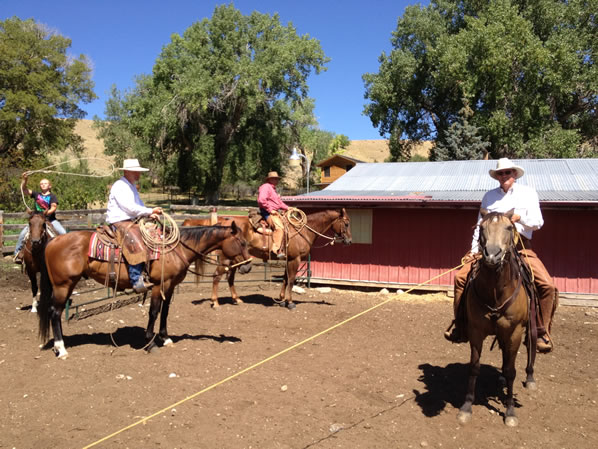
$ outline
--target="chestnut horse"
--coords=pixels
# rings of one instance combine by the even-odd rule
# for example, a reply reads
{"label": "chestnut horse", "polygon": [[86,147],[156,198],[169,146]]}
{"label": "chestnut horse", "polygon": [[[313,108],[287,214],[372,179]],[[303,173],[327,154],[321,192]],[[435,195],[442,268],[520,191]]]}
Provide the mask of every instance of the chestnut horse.
{"label": "chestnut horse", "polygon": [[[339,238],[346,244],[351,244],[350,221],[346,209],[323,210],[307,215],[305,223],[296,227],[289,224],[287,228],[287,235],[282,243],[286,245],[286,268],[280,295],[280,303],[285,305],[289,309],[294,309],[296,306],[292,299],[292,289],[301,261],[305,261],[316,239],[321,236],[333,243],[335,238]],[[272,239],[257,232],[249,222],[248,217],[221,217],[217,218],[220,224],[228,224],[233,219],[237,221],[249,245],[249,254],[265,261],[269,259]],[[229,261],[224,260],[216,269],[214,274],[211,301],[214,308],[219,307],[218,296],[218,285],[223,274],[228,271],[228,282],[232,298],[235,304],[243,303],[237,293],[234,285],[235,267],[228,269]],[[203,223],[209,223],[209,220],[193,219],[183,221],[183,226],[197,225]],[[325,235],[331,228],[334,233],[335,237]]]}
{"label": "chestnut horse", "polygon": [[41,271],[41,266],[44,249],[50,237],[47,226],[51,226],[42,212],[36,211],[30,211],[28,220],[29,236],[24,244],[23,257],[23,262],[25,270],[30,280],[32,295],[32,303],[31,312],[36,314],[38,302],[37,298],[38,290],[37,273]]}
{"label": "chestnut horse", "polygon": [[[193,261],[216,249],[221,250],[226,257],[239,262],[249,263],[250,259],[246,242],[234,222],[230,227],[216,226],[180,229],[180,240],[173,250],[161,255],[160,259],[150,262],[149,279],[153,284],[148,323],[145,336],[148,343],[147,350],[157,349],[157,338],[164,345],[173,344],[167,333],[167,319],[171,300],[175,286],[184,280],[188,268]],[[61,319],[61,314],[76,284],[82,276],[90,277],[100,283],[105,284],[109,269],[109,262],[88,258],[88,250],[93,231],[76,231],[63,235],[59,235],[45,246],[45,263],[42,268],[41,285],[41,294],[39,306],[39,332],[42,340],[47,341],[49,337],[49,328],[51,322],[54,338],[54,350],[60,359],[68,356],[64,346]],[[131,287],[125,262],[118,266],[118,291]],[[160,329],[158,334],[154,336],[154,323],[160,313]]]}
{"label": "chestnut horse", "polygon": [[472,269],[464,295],[466,301],[467,321],[467,329],[471,352],[469,380],[465,401],[458,414],[458,421],[463,424],[470,420],[475,393],[476,380],[480,372],[480,360],[484,338],[490,335],[495,335],[502,353],[502,372],[507,388],[505,424],[511,427],[518,426],[518,421],[514,409],[513,386],[516,375],[515,360],[526,329],[527,361],[525,387],[534,391],[537,387],[533,376],[536,347],[535,301],[531,301],[529,306],[524,282],[528,281],[523,263],[516,248],[515,229],[511,221],[513,210],[505,214],[494,212],[490,213],[482,208],[481,213],[483,218],[480,224],[479,243],[482,256]]}

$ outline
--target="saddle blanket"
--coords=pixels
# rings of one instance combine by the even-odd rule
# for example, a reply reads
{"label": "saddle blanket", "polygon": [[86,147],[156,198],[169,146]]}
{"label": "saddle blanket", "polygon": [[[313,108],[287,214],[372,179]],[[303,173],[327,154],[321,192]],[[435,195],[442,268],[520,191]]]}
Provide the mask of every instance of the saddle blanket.
{"label": "saddle blanket", "polygon": [[[114,260],[119,260],[121,249],[101,241],[96,232],[94,232],[90,240],[88,255],[91,258],[104,261],[109,261],[112,254],[114,254]],[[148,260],[158,260],[160,256],[160,250],[152,251],[148,249]]]}

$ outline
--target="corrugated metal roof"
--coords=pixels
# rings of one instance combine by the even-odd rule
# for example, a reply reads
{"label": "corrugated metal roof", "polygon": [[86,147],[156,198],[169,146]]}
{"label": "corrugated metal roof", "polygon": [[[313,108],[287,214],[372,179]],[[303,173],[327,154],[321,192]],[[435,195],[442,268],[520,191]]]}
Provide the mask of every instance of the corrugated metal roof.
{"label": "corrugated metal roof", "polygon": [[[481,200],[485,192],[498,186],[497,181],[488,175],[488,171],[496,167],[496,160],[469,161],[419,162],[397,163],[360,163],[323,190],[287,199],[319,202],[333,199],[341,201],[442,201],[470,202]],[[598,202],[598,159],[526,159],[513,162],[525,169],[525,175],[516,182],[535,187],[541,202]]]}

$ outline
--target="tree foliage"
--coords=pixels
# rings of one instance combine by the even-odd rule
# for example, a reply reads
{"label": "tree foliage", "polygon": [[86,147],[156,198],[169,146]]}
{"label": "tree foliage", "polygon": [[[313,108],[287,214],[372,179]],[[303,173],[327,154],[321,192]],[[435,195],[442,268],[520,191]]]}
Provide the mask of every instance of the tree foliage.
{"label": "tree foliage", "polygon": [[98,124],[109,152],[120,155],[131,154],[160,165],[166,179],[185,189],[192,186],[204,193],[208,202],[217,202],[221,182],[234,182],[240,174],[253,179],[262,178],[267,171],[281,168],[281,150],[290,148],[298,142],[292,131],[292,113],[308,100],[307,79],[311,72],[320,73],[327,61],[318,41],[307,36],[298,36],[292,24],[282,26],[277,15],[271,16],[255,12],[245,17],[232,4],[216,7],[212,17],[193,24],[181,35],[174,34],[155,62],[152,75],[139,77],[134,89],[123,94],[114,92],[108,106],[107,122]]}
{"label": "tree foliage", "polygon": [[48,154],[69,148],[76,152],[82,150],[82,138],[74,133],[74,127],[77,119],[84,117],[85,113],[78,105],[95,100],[90,64],[85,56],[74,57],[68,53],[71,41],[31,19],[24,20],[15,17],[0,21],[0,100],[0,206],[10,208],[14,200],[14,188],[19,186],[21,172],[44,163]]}
{"label": "tree foliage", "polygon": [[451,160],[478,160],[483,159],[487,156],[490,143],[482,140],[477,127],[469,123],[469,119],[472,114],[471,108],[466,104],[459,114],[459,119],[450,125],[448,130],[444,132],[443,136],[437,140],[436,144],[431,150],[430,159],[438,161]]}
{"label": "tree foliage", "polygon": [[454,134],[450,127],[462,120],[458,113],[467,103],[473,112],[467,123],[477,128],[482,141],[488,142],[491,157],[575,157],[596,154],[596,138],[598,134],[598,69],[596,58],[598,47],[597,11],[598,0],[512,0],[482,1],[474,0],[435,0],[425,7],[409,6],[399,20],[391,40],[393,49],[389,55],[381,54],[379,73],[364,75],[367,103],[365,112],[382,135],[387,134],[397,143],[393,157],[397,160],[405,156],[405,136],[412,141],[435,139],[446,147],[448,138]]}

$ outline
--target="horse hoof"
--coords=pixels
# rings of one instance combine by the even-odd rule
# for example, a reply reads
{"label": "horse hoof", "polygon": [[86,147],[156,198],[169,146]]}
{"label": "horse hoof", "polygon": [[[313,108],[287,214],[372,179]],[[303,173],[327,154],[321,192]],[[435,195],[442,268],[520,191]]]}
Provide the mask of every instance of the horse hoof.
{"label": "horse hoof", "polygon": [[525,388],[531,391],[537,391],[538,388],[536,382],[534,381],[530,381],[525,383]]}
{"label": "horse hoof", "polygon": [[287,303],[287,308],[290,310],[292,310],[296,308],[296,304],[291,302]]}
{"label": "horse hoof", "polygon": [[164,346],[173,346],[174,344],[172,340],[170,339],[172,338],[168,338],[164,340],[163,345]]}
{"label": "horse hoof", "polygon": [[472,415],[470,412],[466,412],[460,411],[459,412],[457,416],[457,422],[458,420],[459,424],[464,425],[470,422],[471,420]]}
{"label": "horse hoof", "polygon": [[36,307],[32,307],[30,311],[32,313],[37,313],[37,309]]}
{"label": "horse hoof", "polygon": [[239,305],[244,303],[240,298],[236,298],[238,299],[235,299],[233,304],[235,305]]}
{"label": "horse hoof", "polygon": [[519,422],[518,423],[518,418],[515,416],[507,416],[505,419],[505,425],[508,427],[517,427]]}
{"label": "horse hoof", "polygon": [[211,308],[216,309],[220,307],[219,303],[215,302],[214,301],[211,305]]}

